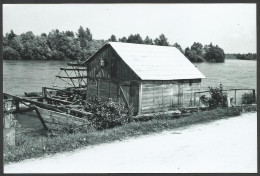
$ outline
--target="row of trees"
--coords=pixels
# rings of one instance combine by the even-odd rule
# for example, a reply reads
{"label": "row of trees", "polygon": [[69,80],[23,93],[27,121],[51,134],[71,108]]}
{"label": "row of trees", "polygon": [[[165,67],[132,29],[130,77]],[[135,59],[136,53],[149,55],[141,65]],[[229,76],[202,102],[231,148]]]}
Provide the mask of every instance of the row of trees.
{"label": "row of trees", "polygon": [[39,36],[33,34],[33,32],[27,32],[20,35],[16,35],[12,30],[3,37],[3,53],[4,59],[12,59],[35,60],[82,60],[86,59],[90,56],[102,46],[106,42],[103,40],[93,40],[91,32],[88,28],[85,29],[81,26],[75,36],[74,31],[63,31],[61,32],[57,29],[52,31],[47,34],[43,33]]}
{"label": "row of trees", "polygon": [[190,49],[188,46],[185,50],[185,56],[192,62],[202,62],[206,61],[211,62],[224,62],[225,60],[225,55],[224,50],[217,45],[215,46],[211,43],[208,45],[203,46],[201,43],[198,43],[194,42]]}
{"label": "row of trees", "polygon": [[140,35],[141,34],[132,34],[127,37],[129,38],[124,37],[118,39],[118,41],[115,35],[111,35],[111,36],[108,40],[108,41],[117,42],[133,43],[140,44],[156,45],[165,46],[170,46],[170,45],[167,38],[166,38],[164,34],[162,34],[157,38],[153,40],[154,39],[152,39],[148,36],[143,40],[141,36]]}
{"label": "row of trees", "polygon": [[213,46],[212,44],[203,46],[200,42],[194,42],[190,49],[188,46],[184,51],[178,43],[171,45],[170,44],[164,34],[162,34],[157,38],[153,39],[148,36],[146,36],[144,40],[139,34],[132,34],[127,37],[124,37],[117,39],[115,35],[111,35],[111,37],[107,40],[95,40],[92,38],[92,34],[88,28],[84,29],[81,25],[75,35],[73,31],[65,31],[53,30],[47,34],[43,33],[39,36],[32,33],[34,32],[27,32],[20,35],[16,35],[12,30],[3,37],[3,53],[4,59],[9,60],[13,59],[34,60],[85,60],[89,57],[104,45],[107,41],[132,43],[143,44],[166,46],[170,46],[178,48],[191,62],[201,62],[205,61],[220,62],[224,62],[225,54],[223,50],[217,46]]}
{"label": "row of trees", "polygon": [[238,53],[240,54],[235,54],[235,55],[237,59],[246,60],[256,60],[257,56],[256,58],[256,53],[252,53],[242,54]]}
{"label": "row of trees", "polygon": [[243,54],[237,53],[239,54],[226,54],[225,57],[227,59],[232,59],[247,60],[256,60],[257,59],[256,54],[257,53],[251,53]]}
{"label": "row of trees", "polygon": [[175,45],[170,45],[167,38],[166,38],[164,34],[162,34],[157,38],[153,40],[148,36],[143,40],[141,36],[138,34],[133,35],[131,34],[128,38],[124,37],[117,39],[115,35],[111,35],[111,37],[107,41],[118,42],[116,41],[129,43],[146,44],[154,45],[167,46],[172,46],[177,48],[192,62],[202,62],[206,61],[213,62],[224,62],[225,56],[224,50],[219,47],[218,46],[218,45],[215,46],[211,44],[203,46],[202,44],[198,42],[194,42],[192,46],[189,48],[188,46],[184,51],[182,48],[178,43],[173,44]]}

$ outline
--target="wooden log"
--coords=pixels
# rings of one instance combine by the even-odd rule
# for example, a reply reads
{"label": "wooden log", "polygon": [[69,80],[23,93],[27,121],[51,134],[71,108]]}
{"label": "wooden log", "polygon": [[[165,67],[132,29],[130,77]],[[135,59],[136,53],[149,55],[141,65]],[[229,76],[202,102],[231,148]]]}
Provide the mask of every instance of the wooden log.
{"label": "wooden log", "polygon": [[38,97],[42,96],[42,92],[24,92],[24,95],[27,97]]}

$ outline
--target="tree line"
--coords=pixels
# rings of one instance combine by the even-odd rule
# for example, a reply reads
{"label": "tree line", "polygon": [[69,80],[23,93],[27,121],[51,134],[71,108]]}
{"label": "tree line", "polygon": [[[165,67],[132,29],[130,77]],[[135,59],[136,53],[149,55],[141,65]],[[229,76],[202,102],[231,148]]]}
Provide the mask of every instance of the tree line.
{"label": "tree line", "polygon": [[225,55],[224,50],[217,45],[215,46],[211,43],[208,45],[203,46],[202,44],[198,42],[194,42],[190,48],[188,46],[184,51],[181,46],[177,43],[170,45],[167,38],[166,38],[164,34],[162,34],[157,38],[153,40],[148,36],[143,40],[141,36],[138,34],[134,34],[136,35],[131,34],[128,38],[124,37],[120,38],[117,40],[116,36],[112,34],[108,41],[117,42],[117,41],[122,42],[132,43],[143,44],[155,45],[166,46],[171,46],[175,47],[181,51],[191,62],[202,62],[206,61],[213,62],[224,62],[225,58]]}
{"label": "tree line", "polygon": [[256,53],[251,53],[243,54],[237,53],[239,54],[226,54],[226,59],[232,59],[247,60],[256,60],[257,58]]}
{"label": "tree line", "polygon": [[43,33],[40,35],[35,35],[30,31],[19,35],[15,34],[13,30],[3,36],[3,58],[6,60],[20,59],[25,60],[74,60],[76,61],[85,60],[93,54],[104,45],[108,41],[116,42],[120,42],[142,44],[177,47],[191,62],[202,62],[206,61],[215,62],[224,62],[225,58],[224,50],[217,45],[215,46],[211,44],[203,46],[200,42],[194,42],[191,47],[187,47],[184,51],[178,43],[171,45],[168,41],[167,37],[162,33],[158,38],[153,39],[147,36],[143,39],[139,34],[131,34],[127,37],[117,38],[114,34],[107,40],[96,40],[92,38],[92,34],[89,28],[84,29],[81,25],[76,33],[72,31],[60,31],[57,29],[53,30],[47,34]]}
{"label": "tree line", "polygon": [[3,37],[3,55],[4,59],[8,60],[12,59],[33,60],[85,60],[94,53],[105,44],[105,40],[94,40],[90,31],[88,28],[84,29],[81,25],[76,34],[72,31],[65,31],[53,30],[47,34],[43,33],[40,35],[34,35],[31,31],[24,33],[20,35],[16,35],[12,30]]}

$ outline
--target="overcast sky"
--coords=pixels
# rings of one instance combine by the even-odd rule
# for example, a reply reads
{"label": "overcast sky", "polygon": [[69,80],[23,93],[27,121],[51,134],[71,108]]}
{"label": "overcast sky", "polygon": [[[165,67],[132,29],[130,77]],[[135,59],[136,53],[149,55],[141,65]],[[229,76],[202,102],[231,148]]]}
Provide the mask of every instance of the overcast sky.
{"label": "overcast sky", "polygon": [[223,48],[226,53],[241,53],[256,52],[256,4],[54,4],[44,5],[24,4],[20,5],[14,4],[3,4],[3,32],[4,34],[13,29],[16,34],[20,34],[31,30],[35,34],[48,33],[53,29],[59,29],[60,31],[71,30],[76,32],[80,26],[86,27],[90,28],[94,39],[108,39],[113,33],[118,39],[124,36],[128,37],[131,34],[139,33],[144,39],[147,35],[154,39],[163,33],[168,39],[170,44],[179,43],[183,49],[193,44],[193,42],[199,42],[205,45],[211,42],[218,45]]}

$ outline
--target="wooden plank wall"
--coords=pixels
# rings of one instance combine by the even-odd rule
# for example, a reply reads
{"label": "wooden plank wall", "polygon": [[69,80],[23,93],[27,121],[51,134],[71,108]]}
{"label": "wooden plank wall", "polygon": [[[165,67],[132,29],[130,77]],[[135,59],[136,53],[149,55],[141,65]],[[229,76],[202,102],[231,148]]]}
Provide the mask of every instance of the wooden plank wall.
{"label": "wooden plank wall", "polygon": [[[121,101],[119,87],[121,85],[127,100],[131,106],[132,104],[135,112],[153,111],[159,107],[170,109],[178,107],[187,106],[193,106],[194,99],[193,94],[194,91],[199,91],[200,84],[201,80],[191,80],[169,81],[142,81],[142,85],[140,87],[140,79],[126,63],[125,63],[111,46],[107,46],[100,50],[87,64],[88,74],[89,78],[88,79],[87,98],[95,95],[99,96],[103,100],[108,100],[108,98],[117,99]],[[100,64],[101,58],[105,59],[105,66],[101,68]],[[125,82],[129,82],[126,85]],[[125,84],[120,84],[123,82]]]}
{"label": "wooden plank wall", "polygon": [[153,112],[160,109],[163,110],[167,110],[176,108],[181,107],[186,107],[193,106],[193,92],[198,90],[200,86],[199,87],[200,83],[198,82],[193,83],[189,81],[143,81],[142,92],[142,101],[141,99],[142,107],[142,111],[143,113],[148,112]]}
{"label": "wooden plank wall", "polygon": [[99,80],[98,95],[101,100],[105,101],[109,100],[107,99],[110,98],[110,88],[109,90],[110,85],[110,81],[108,80]]}
{"label": "wooden plank wall", "polygon": [[132,105],[134,109],[134,114],[138,113],[139,99],[139,91],[138,84],[133,84],[129,82],[129,84],[123,84],[121,85],[117,82],[114,82],[110,80],[106,80],[100,79],[97,81],[89,81],[87,93],[87,99],[93,96],[98,96],[102,101],[106,101],[110,98],[111,98],[116,101],[118,100],[122,103],[125,103],[125,101],[122,94],[119,90],[119,86],[122,86],[121,87],[128,102],[128,104]]}
{"label": "wooden plank wall", "polygon": [[140,113],[139,112],[139,105],[140,107],[139,100],[139,92],[140,94],[139,85],[140,87],[139,83],[133,82],[131,82],[130,87],[130,100],[129,100],[131,105],[133,106],[134,110],[134,114]]}
{"label": "wooden plank wall", "polygon": [[[111,46],[109,46],[104,48],[94,56],[93,57],[87,64],[88,76],[93,79],[96,79],[97,77],[101,78],[112,78],[117,79],[121,81],[137,80],[141,79],[134,73],[132,69],[128,67],[126,63],[121,59]],[[100,64],[101,58],[105,60],[105,66],[101,67]],[[104,76],[102,76],[101,72],[101,68],[103,70]]]}
{"label": "wooden plank wall", "polygon": [[109,99],[107,98],[113,98],[111,99],[117,100],[118,98],[118,84],[109,80],[108,80],[99,79],[95,81],[93,80],[89,81],[89,83],[87,89],[87,99],[94,96],[98,96],[101,100],[106,101]]}
{"label": "wooden plank wall", "polygon": [[87,97],[86,98],[88,99],[94,96],[97,96],[97,81],[96,80],[92,80],[88,79],[87,90]]}
{"label": "wooden plank wall", "polygon": [[[107,46],[94,55],[92,59],[86,64],[88,72],[87,98],[87,99],[93,96],[97,96],[103,100],[106,101],[110,98],[124,102],[120,94],[119,87],[121,85],[127,100],[130,105],[133,105],[135,113],[138,111],[138,93],[139,91],[138,86],[130,82],[132,81],[137,82],[141,79],[134,73],[132,69],[128,67],[126,63],[125,63],[111,46]],[[100,64],[101,58],[105,60],[105,66],[101,67]]]}
{"label": "wooden plank wall", "polygon": [[115,83],[111,81],[110,88],[110,98],[114,99],[112,100],[117,100],[118,98],[118,91],[119,93],[118,83]]}

